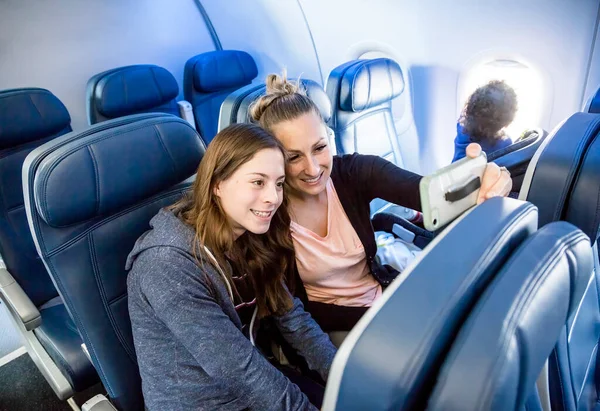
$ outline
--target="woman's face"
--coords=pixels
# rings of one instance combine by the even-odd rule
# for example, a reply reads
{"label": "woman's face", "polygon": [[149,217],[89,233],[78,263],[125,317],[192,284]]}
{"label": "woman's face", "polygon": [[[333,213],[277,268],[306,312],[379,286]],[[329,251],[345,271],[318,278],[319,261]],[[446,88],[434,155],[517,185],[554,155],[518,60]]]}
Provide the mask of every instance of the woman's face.
{"label": "woman's face", "polygon": [[215,189],[215,193],[220,200],[221,205],[234,230],[236,239],[247,230],[255,234],[263,234],[268,231],[273,216],[283,200],[283,186],[285,177],[284,158],[280,150],[273,148],[259,151],[247,162],[238,168],[229,178],[218,183]]}
{"label": "woman's face", "polygon": [[325,190],[326,184],[331,174],[332,164],[332,155],[328,141],[327,129],[318,115],[311,111],[295,119],[282,122],[274,126],[272,130],[275,136],[284,146],[287,152],[286,171],[286,181],[292,191],[291,194],[314,196],[319,194]]}

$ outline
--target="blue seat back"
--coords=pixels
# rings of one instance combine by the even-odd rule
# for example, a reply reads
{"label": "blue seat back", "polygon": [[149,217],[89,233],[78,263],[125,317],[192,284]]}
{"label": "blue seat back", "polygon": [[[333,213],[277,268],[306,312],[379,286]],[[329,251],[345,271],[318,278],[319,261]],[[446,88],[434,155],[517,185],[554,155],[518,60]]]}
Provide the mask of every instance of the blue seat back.
{"label": "blue seat back", "polygon": [[258,73],[256,64],[251,56],[244,51],[230,50],[219,50],[200,54],[191,58],[186,62],[184,70],[184,98],[192,104],[197,129],[207,145],[217,133],[218,124],[221,105],[228,95],[234,91],[251,83]]}
{"label": "blue seat back", "polygon": [[90,125],[111,119],[139,113],[156,112],[173,114],[179,116],[179,110],[176,99],[179,93],[179,88],[176,80],[168,70],[155,65],[132,65],[113,69],[94,75],[87,83],[86,98],[88,121]]}
{"label": "blue seat back", "polygon": [[39,147],[27,157],[23,170],[26,211],[37,249],[56,284],[68,310],[81,334],[106,390],[117,407],[123,410],[143,410],[143,404],[139,372],[137,367],[128,312],[125,261],[137,238],[149,228],[149,221],[160,209],[177,201],[190,185],[185,179],[194,174],[205,149],[195,130],[184,120],[165,114],[141,114],[100,123],[80,132],[71,133]]}
{"label": "blue seat back", "polygon": [[590,98],[586,105],[585,110],[585,111],[589,113],[600,114],[600,87]]}
{"label": "blue seat back", "polygon": [[600,207],[600,114],[576,113],[555,129],[546,139],[534,157],[527,171],[520,197],[533,203],[539,208],[540,226],[559,220],[570,222],[584,232],[591,240],[595,254],[595,268],[588,273],[586,290],[579,302],[578,310],[570,315],[549,362],[550,399],[553,409],[591,409],[599,401],[600,379],[597,366],[600,337],[600,270],[597,254],[597,243],[600,218],[598,211]]}
{"label": "blue seat back", "polygon": [[535,383],[570,314],[575,311],[588,283],[589,273],[594,265],[588,236],[567,222],[555,222],[547,225],[531,236],[513,255],[482,295],[456,339],[442,369],[427,409],[432,411],[439,410],[523,410],[528,399],[535,394]]}
{"label": "blue seat back", "polygon": [[[330,123],[336,138],[336,146],[338,154],[350,154],[354,152],[377,155],[403,168],[404,164],[392,113],[392,100],[404,92],[405,84],[401,68],[396,61],[386,58],[379,58],[367,60],[352,60],[333,69],[329,76],[326,89],[333,108]],[[373,201],[371,208],[372,212],[377,212],[385,206],[386,202],[378,199]]]}
{"label": "blue seat back", "polygon": [[343,342],[335,358],[328,378],[323,410],[402,410],[423,409],[436,376],[454,337],[480,295],[515,249],[537,229],[537,210],[531,204],[508,198],[494,198],[484,203],[454,222],[435,238],[416,261],[399,276],[365,314]]}
{"label": "blue seat back", "polygon": [[336,143],[339,154],[350,154],[356,152],[363,154],[371,154],[380,156],[399,166],[403,166],[403,162],[399,147],[391,109],[391,103],[393,99],[401,95],[404,90],[405,84],[400,66],[395,61],[385,58],[379,58],[370,60],[355,60],[348,62],[333,69],[329,76],[326,89],[333,108],[330,124],[336,136]]}
{"label": "blue seat back", "polygon": [[67,110],[57,97],[47,90],[39,88],[24,88],[0,91],[0,254],[10,272],[36,306],[39,306],[58,295],[56,290],[36,251],[29,229],[24,208],[21,178],[22,166],[26,156],[36,147],[47,141],[71,131],[71,120]]}
{"label": "blue seat back", "polygon": [[[249,115],[250,108],[255,101],[266,93],[266,87],[265,83],[257,83],[239,89],[230,94],[223,103],[219,121],[219,131],[232,124],[252,122]],[[331,104],[327,95],[319,83],[310,79],[300,79],[300,85],[303,89],[308,97],[315,103],[325,123],[330,121],[332,110]]]}

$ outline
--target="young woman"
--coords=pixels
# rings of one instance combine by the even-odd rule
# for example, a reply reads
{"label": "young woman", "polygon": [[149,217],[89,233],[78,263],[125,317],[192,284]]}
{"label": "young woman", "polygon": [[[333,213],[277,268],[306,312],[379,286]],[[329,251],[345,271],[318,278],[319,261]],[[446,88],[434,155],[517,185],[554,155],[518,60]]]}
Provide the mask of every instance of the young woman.
{"label": "young woman", "polygon": [[195,409],[218,410],[247,409],[306,410],[318,406],[324,392],[321,385],[286,370],[288,377],[268,362],[254,345],[258,319],[271,316],[287,342],[303,356],[310,367],[326,379],[336,349],[297,299],[292,297],[283,283],[295,263],[290,233],[290,221],[284,194],[284,157],[282,145],[265,130],[255,125],[232,125],[219,133],[208,147],[199,167],[192,192],[172,207],[160,211],[151,221],[151,229],[140,238],[128,258],[127,266],[130,271],[128,279],[129,309],[146,407],[150,410],[174,410]]}
{"label": "young woman", "polygon": [[512,140],[507,136],[504,130],[512,123],[518,109],[517,96],[514,90],[503,81],[494,80],[475,90],[468,100],[457,124],[457,135],[455,139],[455,152],[452,163],[466,156],[466,146],[472,143],[478,143],[485,152],[489,154],[512,144]]}
{"label": "young woman", "polygon": [[[291,228],[299,277],[297,283],[297,295],[303,299],[308,310],[325,331],[349,331],[387,285],[397,276],[397,272],[390,272],[374,259],[377,249],[370,217],[369,203],[377,197],[416,210],[420,210],[419,183],[421,176],[402,169],[377,156],[355,154],[333,157],[329,147],[327,129],[315,104],[292,82],[275,74],[267,76],[267,94],[258,100],[251,109],[251,117],[281,141],[287,151],[286,180],[290,202]],[[479,202],[496,195],[507,195],[513,185],[509,175],[493,163],[487,167],[482,183]],[[471,157],[479,155],[480,147],[474,144],[468,150]]]}

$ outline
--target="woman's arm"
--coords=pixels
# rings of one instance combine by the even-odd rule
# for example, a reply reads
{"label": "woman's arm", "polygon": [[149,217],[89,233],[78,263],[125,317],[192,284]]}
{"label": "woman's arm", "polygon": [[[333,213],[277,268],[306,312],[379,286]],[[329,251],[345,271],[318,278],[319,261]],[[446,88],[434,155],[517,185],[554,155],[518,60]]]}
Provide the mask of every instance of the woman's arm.
{"label": "woman's arm", "polygon": [[369,201],[378,198],[406,207],[416,210],[421,211],[421,206],[419,188],[419,183],[422,176],[400,168],[388,161],[378,156],[370,155],[364,155],[356,154],[343,156],[340,160],[341,164],[345,169],[343,173],[347,184],[356,184],[358,189],[362,191]]}
{"label": "woman's arm", "polygon": [[[143,261],[136,261],[136,266],[152,267],[153,275],[144,275],[142,279],[142,291],[154,312],[195,359],[205,372],[240,398],[245,398],[253,409],[302,410],[311,410],[315,409],[298,387],[267,361],[241,332],[223,310],[213,293],[208,274],[201,271],[197,265],[189,259],[181,256],[174,261],[172,251],[154,248],[141,254],[137,260],[147,259],[145,265]],[[205,270],[211,270],[212,266],[206,264]]]}
{"label": "woman's arm", "polygon": [[337,350],[328,337],[321,329],[308,312],[305,311],[302,302],[297,298],[293,298],[293,308],[282,316],[274,317],[277,326],[288,343],[304,357],[310,369],[317,371],[325,381],[327,379],[330,367]]}

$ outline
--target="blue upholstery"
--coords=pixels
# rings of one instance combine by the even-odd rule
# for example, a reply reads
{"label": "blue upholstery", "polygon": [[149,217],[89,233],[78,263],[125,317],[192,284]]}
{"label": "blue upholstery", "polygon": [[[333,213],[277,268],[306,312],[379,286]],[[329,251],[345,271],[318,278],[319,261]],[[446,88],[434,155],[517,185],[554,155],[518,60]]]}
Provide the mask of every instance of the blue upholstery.
{"label": "blue upholstery", "polygon": [[589,104],[587,108],[587,112],[589,113],[600,114],[600,89],[598,89],[594,95],[590,98]]}
{"label": "blue upholstery", "polygon": [[176,99],[179,92],[178,84],[172,74],[164,68],[153,65],[133,65],[113,69],[100,73],[89,79],[87,86],[87,109],[88,121],[90,125],[110,119],[138,113],[159,112],[179,115],[179,110]]}
{"label": "blue upholstery", "polygon": [[508,198],[494,198],[484,203],[454,222],[427,247],[419,259],[390,285],[350,333],[340,348],[332,366],[327,384],[323,410],[395,410],[424,409],[428,389],[433,382],[457,331],[482,292],[512,253],[537,227],[537,211],[531,204]]}
{"label": "blue upholstery", "polygon": [[29,152],[44,142],[71,131],[70,117],[64,105],[48,90],[33,88],[9,90],[0,92],[0,253],[9,270],[35,305],[39,306],[58,295],[43,265],[39,259],[29,232],[24,207],[21,180],[21,173],[23,161]]}
{"label": "blue upholstery", "polygon": [[107,392],[120,410],[142,410],[143,403],[127,305],[125,260],[138,237],[149,228],[149,220],[162,208],[175,202],[189,187],[190,182],[179,183],[194,174],[205,149],[195,130],[185,120],[166,114],[140,114],[103,122],[80,132],[73,132],[37,148],[26,159],[23,172],[26,209],[37,249],[55,282],[81,334]]}
{"label": "blue upholstery", "polygon": [[[357,152],[363,154],[371,154],[380,156],[400,167],[404,165],[392,114],[392,100],[401,95],[405,88],[405,84],[400,66],[395,61],[385,58],[379,58],[370,60],[354,60],[341,65],[333,69],[329,76],[326,89],[332,105],[333,109],[330,125],[336,135],[336,147],[339,154],[347,154]],[[379,198],[372,202],[371,209],[374,213],[384,208],[387,203]]]}
{"label": "blue upholstery", "polygon": [[34,330],[34,332],[50,357],[59,368],[75,391],[79,392],[99,382],[98,375],[87,357],[81,348],[82,340],[79,333],[61,300],[59,304],[40,309],[40,313],[42,317],[42,324]]}
{"label": "blue upholstery", "polygon": [[329,76],[326,89],[333,108],[330,124],[336,135],[338,152],[346,154],[355,152],[378,155],[400,166],[403,164],[391,111],[391,101],[404,91],[404,82],[400,67],[395,61],[384,58],[369,60],[353,60],[333,69]]}
{"label": "blue upholstery", "polygon": [[[540,225],[559,220],[569,221],[591,238],[594,245],[597,241],[599,225],[598,211],[600,207],[600,165],[598,156],[600,149],[600,114],[576,113],[550,134],[530,164],[520,197],[532,202],[539,208]],[[596,268],[589,273],[588,286],[576,312],[570,315],[549,362],[550,397],[553,410],[565,410],[591,409],[596,408],[599,400],[600,379],[597,366],[600,335],[600,269],[596,255]]]}
{"label": "blue upholstery", "polygon": [[256,64],[251,56],[247,52],[232,50],[220,50],[200,54],[191,58],[186,62],[184,70],[184,98],[192,104],[197,128],[207,145],[217,133],[220,107],[227,96],[233,91],[251,83],[258,73]]}
{"label": "blue upholstery", "polygon": [[[0,91],[0,253],[8,270],[32,301],[40,310],[43,324],[34,330],[40,341],[61,372],[77,392],[98,382],[98,376],[81,348],[82,341],[62,303],[47,271],[37,253],[30,233],[25,212],[21,179],[22,166],[26,157],[35,147],[71,131],[70,118],[68,111],[59,99],[47,90],[38,88],[26,88]],[[41,308],[44,304],[53,299],[58,302],[50,309],[45,310]]]}
{"label": "blue upholstery", "polygon": [[526,130],[526,132],[522,138],[509,146],[493,152],[488,155],[488,162],[494,162],[500,166],[506,167],[510,172],[513,184],[512,191],[518,194],[522,186],[523,180],[528,166],[531,160],[548,135],[546,131],[540,128]]}
{"label": "blue upholstery", "polygon": [[547,225],[531,236],[513,255],[482,295],[454,342],[445,362],[430,400],[427,410],[495,410],[499,411],[524,409],[525,403],[570,314],[577,310],[579,302],[588,284],[589,274],[593,267],[593,259],[588,237],[568,222],[556,222]]}
{"label": "blue upholstery", "polygon": [[[232,124],[251,122],[249,111],[252,104],[260,97],[266,93],[266,86],[263,82],[259,84],[253,84],[239,89],[228,95],[223,103],[219,121],[219,126],[220,130]],[[316,105],[323,119],[327,123],[330,121],[332,110],[331,104],[327,95],[319,83],[309,79],[300,79],[301,86],[304,90],[306,94]]]}

